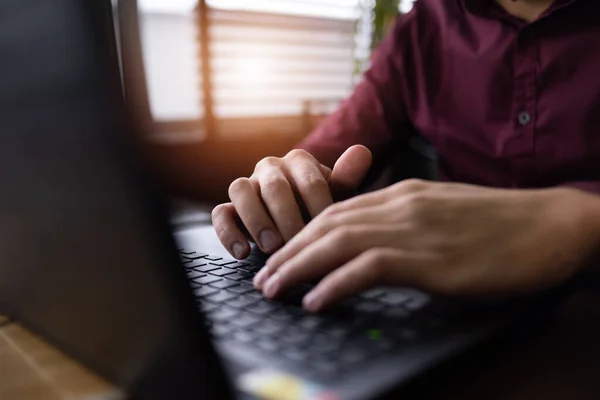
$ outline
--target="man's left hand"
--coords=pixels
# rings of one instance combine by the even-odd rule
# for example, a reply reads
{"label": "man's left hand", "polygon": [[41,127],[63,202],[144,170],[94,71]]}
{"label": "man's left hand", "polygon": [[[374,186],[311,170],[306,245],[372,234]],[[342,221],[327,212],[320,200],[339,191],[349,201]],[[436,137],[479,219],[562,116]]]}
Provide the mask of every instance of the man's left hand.
{"label": "man's left hand", "polygon": [[268,298],[274,298],[296,284],[325,277],[304,299],[305,309],[316,312],[347,296],[361,292],[375,286],[409,286],[444,295],[507,295],[533,292],[557,285],[574,274],[598,244],[598,225],[591,224],[589,210],[598,208],[598,197],[572,189],[523,190],[500,190],[460,184],[432,183],[410,180],[389,187],[385,189],[332,205],[309,224],[281,250],[274,254],[255,279],[255,284]]}

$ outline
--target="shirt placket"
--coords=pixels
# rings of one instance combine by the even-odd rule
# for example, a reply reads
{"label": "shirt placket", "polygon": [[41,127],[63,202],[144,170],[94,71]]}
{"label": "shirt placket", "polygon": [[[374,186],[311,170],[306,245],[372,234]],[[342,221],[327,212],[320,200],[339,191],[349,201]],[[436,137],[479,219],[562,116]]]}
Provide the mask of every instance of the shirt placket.
{"label": "shirt placket", "polygon": [[514,127],[514,136],[509,142],[508,150],[510,154],[513,179],[513,186],[517,185],[517,182],[523,182],[523,179],[534,174],[535,148],[535,128],[537,104],[538,54],[538,46],[532,38],[531,25],[520,28],[515,48],[514,67],[515,78],[514,83],[513,119],[512,123]]}

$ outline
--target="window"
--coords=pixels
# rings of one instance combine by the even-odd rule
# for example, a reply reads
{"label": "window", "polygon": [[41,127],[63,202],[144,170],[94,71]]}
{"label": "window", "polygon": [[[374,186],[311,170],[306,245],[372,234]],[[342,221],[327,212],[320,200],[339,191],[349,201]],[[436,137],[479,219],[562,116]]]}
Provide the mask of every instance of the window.
{"label": "window", "polygon": [[[221,137],[261,134],[303,134],[312,128],[311,114],[323,115],[333,110],[339,102],[350,94],[355,84],[358,60],[368,57],[369,31],[357,36],[358,23],[363,18],[371,2],[364,0],[207,0],[211,59],[210,66],[212,86],[211,90],[215,129]],[[196,0],[139,0],[141,15],[142,42],[151,108],[157,122],[189,121],[198,138],[205,136],[203,87],[199,37],[199,19],[195,13]]]}

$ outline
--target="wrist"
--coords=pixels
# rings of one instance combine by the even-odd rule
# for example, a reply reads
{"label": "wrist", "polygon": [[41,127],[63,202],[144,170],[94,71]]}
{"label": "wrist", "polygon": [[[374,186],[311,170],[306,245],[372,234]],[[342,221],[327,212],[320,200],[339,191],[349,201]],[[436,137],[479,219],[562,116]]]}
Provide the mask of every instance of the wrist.
{"label": "wrist", "polygon": [[568,228],[572,230],[578,241],[581,258],[581,268],[600,271],[600,196],[577,189],[555,189],[559,192],[562,192],[563,196],[564,202],[559,201],[559,207],[556,212],[562,212],[568,216]]}

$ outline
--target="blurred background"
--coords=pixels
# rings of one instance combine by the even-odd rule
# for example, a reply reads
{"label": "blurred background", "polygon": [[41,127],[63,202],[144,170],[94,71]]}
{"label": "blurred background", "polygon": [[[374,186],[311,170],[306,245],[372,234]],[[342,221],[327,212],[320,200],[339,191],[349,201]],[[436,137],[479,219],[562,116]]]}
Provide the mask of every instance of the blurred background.
{"label": "blurred background", "polygon": [[149,104],[153,122],[148,143],[149,154],[164,182],[175,192],[200,200],[221,201],[226,197],[228,183],[237,177],[249,175],[257,161],[268,155],[280,156],[286,153],[349,95],[368,66],[371,51],[383,37],[397,14],[412,9],[413,0],[137,0],[139,37]]}

